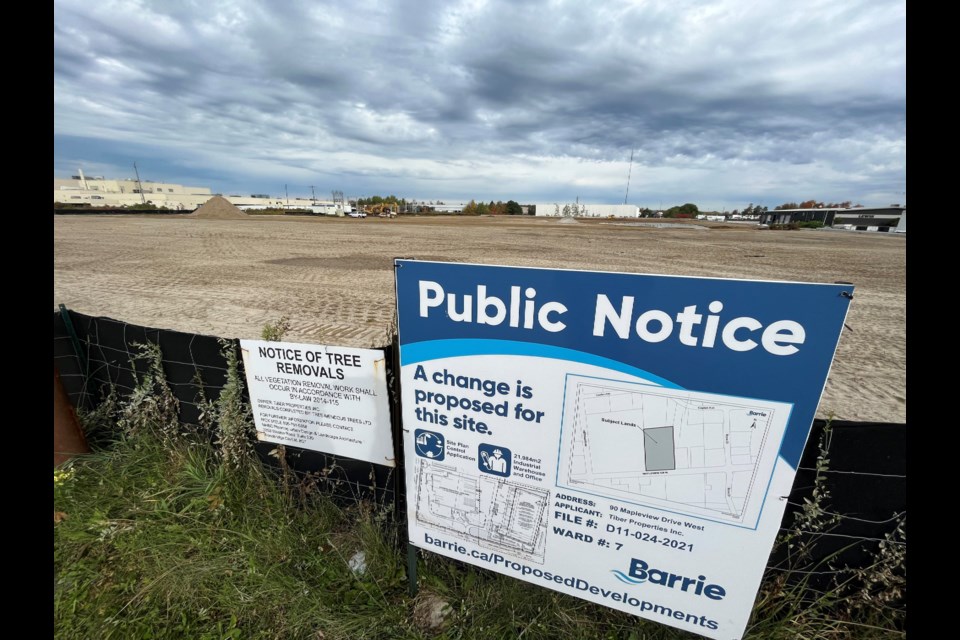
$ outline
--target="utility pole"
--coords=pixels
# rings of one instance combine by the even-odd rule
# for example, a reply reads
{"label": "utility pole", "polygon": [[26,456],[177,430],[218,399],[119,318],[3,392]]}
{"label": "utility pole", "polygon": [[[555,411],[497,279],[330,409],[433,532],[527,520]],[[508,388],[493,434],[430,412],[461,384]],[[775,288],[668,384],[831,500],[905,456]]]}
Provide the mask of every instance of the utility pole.
{"label": "utility pole", "polygon": [[287,184],[285,184],[285,192],[286,202],[286,206],[289,207],[289,196],[287,186]]}
{"label": "utility pole", "polygon": [[631,149],[630,163],[628,171],[628,178],[624,202],[624,206],[628,204],[628,196],[629,192],[630,180],[632,172],[632,165],[634,153],[634,149]]}
{"label": "utility pole", "polygon": [[312,185],[309,187],[311,188],[312,198],[312,204],[316,205],[316,199],[315,195],[314,186]]}
{"label": "utility pole", "polygon": [[136,162],[133,163],[135,171],[138,186],[138,190],[141,196],[142,203],[145,204],[146,202],[144,194],[137,167]]}

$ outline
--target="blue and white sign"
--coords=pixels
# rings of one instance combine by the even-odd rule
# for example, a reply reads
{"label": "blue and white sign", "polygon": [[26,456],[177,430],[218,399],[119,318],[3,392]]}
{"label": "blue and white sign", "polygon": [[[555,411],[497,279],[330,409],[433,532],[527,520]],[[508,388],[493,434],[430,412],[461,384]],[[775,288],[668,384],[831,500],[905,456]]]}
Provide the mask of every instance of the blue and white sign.
{"label": "blue and white sign", "polygon": [[[853,291],[853,286],[572,271],[396,260],[396,279],[410,544],[701,635],[726,640],[742,637],[780,522],[836,348]],[[442,457],[427,455],[426,442],[442,440]]]}

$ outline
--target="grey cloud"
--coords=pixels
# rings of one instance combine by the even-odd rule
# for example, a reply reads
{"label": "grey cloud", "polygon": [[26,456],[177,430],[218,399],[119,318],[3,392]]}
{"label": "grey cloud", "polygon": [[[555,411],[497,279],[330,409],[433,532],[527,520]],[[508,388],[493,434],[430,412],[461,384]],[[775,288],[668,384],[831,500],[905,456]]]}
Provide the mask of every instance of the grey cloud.
{"label": "grey cloud", "polygon": [[[575,2],[494,2],[478,5],[432,1],[324,3],[193,2],[100,5],[62,0],[54,3],[55,133],[101,139],[112,131],[118,140],[149,140],[166,148],[225,150],[268,164],[271,149],[288,149],[290,157],[306,158],[349,150],[355,152],[342,166],[323,170],[342,177],[404,175],[404,169],[385,170],[383,160],[421,158],[415,173],[424,184],[456,185],[458,171],[464,197],[482,197],[483,177],[472,174],[464,161],[518,162],[531,155],[560,166],[569,156],[591,161],[588,171],[600,171],[607,162],[625,162],[633,148],[642,150],[643,159],[681,176],[691,162],[715,162],[716,186],[731,179],[723,162],[774,163],[807,171],[821,166],[849,175],[851,188],[874,192],[869,167],[905,165],[904,63],[901,2],[813,3],[808,7],[789,7],[773,0],[754,4],[701,2],[593,3]],[[501,178],[490,175],[489,197],[498,198]],[[548,189],[552,170],[544,167],[537,179]],[[903,182],[896,169],[884,182]],[[284,160],[310,171],[311,162]]]}

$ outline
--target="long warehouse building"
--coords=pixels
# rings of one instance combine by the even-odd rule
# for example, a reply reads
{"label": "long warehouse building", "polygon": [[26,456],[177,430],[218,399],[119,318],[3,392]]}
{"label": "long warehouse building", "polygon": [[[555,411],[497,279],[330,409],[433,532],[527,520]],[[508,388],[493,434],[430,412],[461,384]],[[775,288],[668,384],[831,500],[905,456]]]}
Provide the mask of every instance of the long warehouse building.
{"label": "long warehouse building", "polygon": [[632,205],[622,205],[575,203],[536,203],[535,216],[562,217],[566,215],[565,210],[569,211],[573,217],[586,217],[603,218],[607,217],[628,218],[640,218],[640,210],[638,206]]}

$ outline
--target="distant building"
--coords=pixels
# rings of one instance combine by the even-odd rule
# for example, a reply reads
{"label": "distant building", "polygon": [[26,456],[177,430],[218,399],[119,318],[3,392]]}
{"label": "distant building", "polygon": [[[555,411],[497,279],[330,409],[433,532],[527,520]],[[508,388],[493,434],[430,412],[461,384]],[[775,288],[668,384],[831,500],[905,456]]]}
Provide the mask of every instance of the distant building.
{"label": "distant building", "polygon": [[[78,175],[72,176],[68,179],[54,178],[54,203],[85,204],[95,207],[121,207],[149,202],[156,206],[177,210],[193,210],[205,203],[214,195],[209,187],[189,186],[130,178],[122,179],[106,179],[101,176],[87,177],[80,170]],[[290,209],[306,209],[318,214],[341,215],[352,210],[349,205],[338,206],[336,202],[306,198],[272,198],[267,194],[253,194],[249,196],[235,195],[224,196],[230,203],[244,210],[273,208]]]}
{"label": "distant building", "polygon": [[904,210],[897,226],[894,231],[898,233],[906,233],[906,211]]}
{"label": "distant building", "polygon": [[213,196],[209,188],[131,179],[106,179],[100,176],[86,178],[82,171],[68,179],[54,178],[54,203],[85,204],[92,206],[121,206],[141,204],[145,201],[149,201],[158,206],[165,206],[172,209],[194,209],[203,204]]}
{"label": "distant building", "polygon": [[625,218],[640,218],[640,208],[634,205],[620,205],[554,202],[555,203],[535,203],[535,216],[540,217],[565,217],[565,210],[575,217],[583,217],[604,218],[608,217]]}
{"label": "distant building", "polygon": [[[820,222],[827,227],[841,228],[853,230],[890,232],[897,230],[901,220],[905,218],[906,207],[897,204],[886,207],[825,208],[771,210],[761,214],[760,223],[769,225],[816,221]],[[905,232],[905,220],[902,231]]]}
{"label": "distant building", "polygon": [[462,213],[465,203],[457,203],[453,204],[441,204],[427,205],[432,211],[444,213]]}

